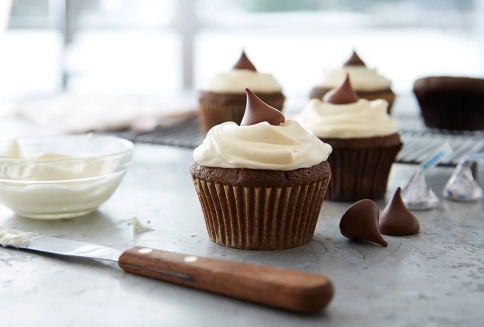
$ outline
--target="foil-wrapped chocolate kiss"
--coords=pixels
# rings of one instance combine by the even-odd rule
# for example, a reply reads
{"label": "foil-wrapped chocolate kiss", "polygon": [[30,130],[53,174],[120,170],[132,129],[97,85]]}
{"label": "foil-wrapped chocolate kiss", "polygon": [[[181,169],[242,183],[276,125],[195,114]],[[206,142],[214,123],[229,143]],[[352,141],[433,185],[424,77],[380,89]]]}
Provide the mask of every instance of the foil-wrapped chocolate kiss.
{"label": "foil-wrapped chocolate kiss", "polygon": [[425,178],[423,170],[419,166],[407,186],[402,190],[401,194],[403,201],[409,210],[429,210],[434,208],[438,206],[439,200],[437,196],[427,184]]}
{"label": "foil-wrapped chocolate kiss", "polygon": [[466,159],[458,164],[452,175],[443,190],[443,194],[446,198],[457,201],[461,201],[465,202],[470,201],[475,201],[481,199],[483,195],[483,189],[478,185],[473,176],[471,168],[474,163],[473,161]]}

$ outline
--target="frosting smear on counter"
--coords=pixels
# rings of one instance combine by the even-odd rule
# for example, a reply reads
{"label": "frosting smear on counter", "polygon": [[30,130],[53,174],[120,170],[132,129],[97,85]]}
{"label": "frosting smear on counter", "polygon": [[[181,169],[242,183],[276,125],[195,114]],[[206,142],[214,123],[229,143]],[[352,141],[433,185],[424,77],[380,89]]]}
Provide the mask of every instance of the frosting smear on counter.
{"label": "frosting smear on counter", "polygon": [[143,224],[135,217],[133,217],[133,223],[132,221],[133,227],[133,231],[136,232],[143,232],[154,231],[152,230],[154,229],[149,226]]}

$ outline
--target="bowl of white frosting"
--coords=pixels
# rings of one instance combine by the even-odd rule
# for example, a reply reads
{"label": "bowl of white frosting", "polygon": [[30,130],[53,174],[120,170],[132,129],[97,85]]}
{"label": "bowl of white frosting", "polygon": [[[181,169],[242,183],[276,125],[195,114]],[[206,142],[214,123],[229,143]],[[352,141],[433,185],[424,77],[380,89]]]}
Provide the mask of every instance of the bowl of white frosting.
{"label": "bowl of white frosting", "polygon": [[34,138],[24,138],[0,141],[0,203],[13,211],[20,216],[39,219],[55,219],[75,217],[87,214],[95,210],[103,203],[110,198],[119,185],[127,170],[132,160],[134,146],[132,142],[121,138],[106,136],[95,136],[90,135],[70,135]]}

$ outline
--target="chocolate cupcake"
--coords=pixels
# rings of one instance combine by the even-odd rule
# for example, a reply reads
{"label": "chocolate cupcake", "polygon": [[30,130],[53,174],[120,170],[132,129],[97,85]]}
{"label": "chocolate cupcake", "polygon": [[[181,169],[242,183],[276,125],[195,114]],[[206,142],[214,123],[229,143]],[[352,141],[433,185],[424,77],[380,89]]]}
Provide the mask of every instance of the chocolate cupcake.
{"label": "chocolate cupcake", "polygon": [[304,127],[311,131],[324,142],[330,144],[334,150],[328,160],[332,169],[332,178],[327,195],[328,199],[338,201],[357,201],[363,199],[371,199],[375,200],[384,198],[390,169],[396,157],[402,146],[398,132],[398,127],[387,112],[387,102],[381,99],[372,101],[358,98],[357,94],[351,88],[348,75],[342,84],[325,95],[323,101],[313,98],[301,112],[294,117]]}
{"label": "chocolate cupcake", "polygon": [[303,128],[296,121],[288,120],[277,110],[265,104],[247,89],[247,109],[240,126],[233,122],[227,122],[216,126],[209,131],[204,141],[194,152],[194,159],[190,171],[201,205],[210,239],[214,242],[225,246],[243,249],[268,250],[291,248],[306,244],[312,239],[331,174],[330,167],[327,159],[331,151],[331,147]]}
{"label": "chocolate cupcake", "polygon": [[452,77],[443,76],[439,77],[427,77],[416,80],[413,89],[420,106],[422,115],[426,126],[432,128],[454,130],[480,130],[484,129],[484,79],[464,77]]}
{"label": "chocolate cupcake", "polygon": [[310,99],[322,99],[325,94],[342,83],[348,73],[350,75],[352,88],[360,98],[366,99],[370,101],[380,99],[385,99],[388,103],[388,113],[391,113],[391,109],[396,96],[391,89],[391,81],[377,73],[376,69],[369,69],[354,50],[351,57],[344,63],[342,68],[336,69],[327,69],[323,71],[323,79],[310,91]]}
{"label": "chocolate cupcake", "polygon": [[209,82],[199,94],[199,107],[200,129],[202,133],[206,134],[211,127],[231,120],[239,125],[245,113],[246,99],[245,88],[249,88],[262,100],[269,105],[279,110],[282,110],[285,98],[282,92],[282,87],[274,78],[271,74],[258,72],[254,65],[249,60],[243,51],[241,57],[231,70],[217,75]]}

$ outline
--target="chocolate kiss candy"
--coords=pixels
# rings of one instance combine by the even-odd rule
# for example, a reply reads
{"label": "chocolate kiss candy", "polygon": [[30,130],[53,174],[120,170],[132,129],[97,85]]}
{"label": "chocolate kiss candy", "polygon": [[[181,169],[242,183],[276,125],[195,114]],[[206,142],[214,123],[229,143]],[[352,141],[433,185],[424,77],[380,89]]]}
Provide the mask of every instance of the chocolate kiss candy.
{"label": "chocolate kiss candy", "polygon": [[246,55],[244,51],[243,50],[241,56],[238,61],[233,67],[233,69],[242,69],[254,71],[257,71],[255,67],[250,61]]}
{"label": "chocolate kiss candy", "polygon": [[278,110],[268,105],[258,98],[251,90],[247,88],[245,89],[247,96],[247,103],[245,112],[240,126],[247,126],[256,124],[262,122],[267,122],[271,125],[279,126],[281,124],[285,122],[285,118],[283,114]]}
{"label": "chocolate kiss candy", "polygon": [[403,201],[410,210],[429,210],[434,208],[439,204],[439,199],[426,183],[424,174],[422,169],[418,168],[407,186],[403,189],[401,193]]}
{"label": "chocolate kiss candy", "polygon": [[339,227],[342,235],[350,239],[361,239],[368,240],[381,245],[387,247],[388,243],[383,238],[380,233],[378,226],[379,214],[379,209],[376,203],[368,199],[363,199],[352,205],[345,213],[341,219]]}
{"label": "chocolate kiss candy", "polygon": [[323,102],[335,104],[348,104],[357,102],[359,98],[357,94],[353,90],[351,86],[348,73],[345,79],[341,86],[336,87],[325,94],[323,98]]}
{"label": "chocolate kiss candy", "polygon": [[471,169],[473,162],[468,160],[462,161],[464,162],[459,163],[448,182],[447,183],[444,188],[443,193],[444,196],[452,200],[459,201],[473,201],[478,200],[482,198],[483,192],[481,188],[474,179]]}
{"label": "chocolate kiss candy", "polygon": [[418,220],[406,207],[401,196],[401,188],[398,187],[393,197],[382,212],[380,216],[379,225],[380,232],[385,235],[400,236],[404,236],[416,234],[420,231],[420,225]]}
{"label": "chocolate kiss candy", "polygon": [[366,67],[365,63],[363,62],[356,52],[356,51],[353,50],[353,52],[351,56],[343,65],[344,66],[361,66]]}

